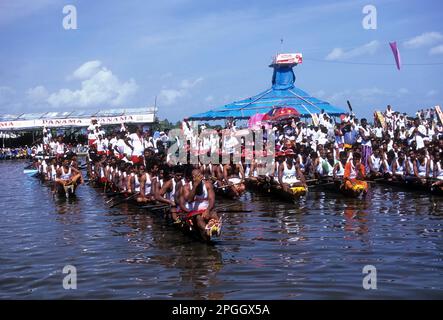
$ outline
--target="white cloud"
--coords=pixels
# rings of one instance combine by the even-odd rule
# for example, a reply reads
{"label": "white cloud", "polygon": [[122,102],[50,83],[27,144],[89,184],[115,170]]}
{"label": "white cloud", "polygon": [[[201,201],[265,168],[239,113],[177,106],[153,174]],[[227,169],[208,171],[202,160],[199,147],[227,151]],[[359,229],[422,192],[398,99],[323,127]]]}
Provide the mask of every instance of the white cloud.
{"label": "white cloud", "polygon": [[437,95],[438,93],[438,91],[433,89],[432,89],[430,90],[426,93],[427,98],[428,97],[432,97]]}
{"label": "white cloud", "polygon": [[165,73],[160,76],[160,79],[165,80],[163,79],[167,79],[173,77],[173,73],[169,72]]}
{"label": "white cloud", "polygon": [[117,76],[113,74],[110,70],[104,67],[99,67],[102,65],[100,61],[89,61],[73,72],[72,77],[78,79],[84,79],[81,83],[81,88],[77,90],[73,90],[64,88],[48,96],[47,101],[53,107],[100,107],[112,106],[110,107],[122,106],[136,93],[138,86],[135,81],[131,79],[125,82],[120,81]]}
{"label": "white cloud", "polygon": [[165,88],[161,90],[158,96],[159,102],[167,106],[175,104],[179,98],[182,98],[189,95],[191,89],[193,88],[199,83],[203,81],[202,77],[194,79],[185,79],[180,82],[179,88],[175,89],[171,89]]}
{"label": "white cloud", "polygon": [[207,103],[212,102],[214,101],[214,97],[211,95],[210,95],[205,98],[205,102],[209,102]]}
{"label": "white cloud", "polygon": [[369,54],[374,54],[377,50],[378,49],[380,44],[377,40],[375,40],[368,43],[350,50],[346,51],[344,49],[340,48],[335,48],[327,55],[325,59],[328,60],[332,61],[337,60],[342,60],[349,59]]}
{"label": "white cloud", "polygon": [[185,91],[180,89],[181,90],[171,89],[162,89],[159,94],[158,98],[161,103],[165,105],[170,105],[174,104],[177,100],[179,98],[184,96],[185,95]]}
{"label": "white cloud", "polygon": [[401,88],[394,90],[387,90],[381,89],[377,87],[371,87],[367,88],[363,88],[350,90],[348,89],[341,91],[335,93],[325,99],[327,101],[337,105],[346,106],[346,100],[350,100],[353,105],[358,110],[357,113],[361,112],[365,112],[364,108],[367,106],[371,106],[371,108],[381,105],[388,101],[392,101],[393,98],[398,99],[407,99],[409,94],[411,94],[410,90],[406,88]]}
{"label": "white cloud", "polygon": [[443,54],[443,44],[438,46],[437,46],[430,49],[429,54],[432,55]]}
{"label": "white cloud", "polygon": [[185,89],[189,89],[194,87],[204,79],[201,77],[198,78],[194,80],[190,79],[185,79],[181,81],[180,86],[181,88]]}
{"label": "white cloud", "polygon": [[89,61],[85,63],[73,72],[73,73],[70,77],[70,78],[82,80],[85,79],[90,78],[94,75],[100,71],[100,68],[102,64],[101,61],[97,60],[92,60],[94,61]]}
{"label": "white cloud", "polygon": [[410,39],[404,42],[403,45],[407,48],[420,48],[420,47],[432,45],[439,41],[443,40],[443,36],[441,33],[437,32],[427,32],[420,35]]}
{"label": "white cloud", "polygon": [[397,95],[400,96],[404,95],[409,94],[409,90],[405,88],[401,88],[397,91]]}
{"label": "white cloud", "polygon": [[43,86],[36,86],[38,87],[31,88],[26,91],[27,99],[33,102],[40,102],[44,101],[48,98],[49,94],[45,87]]}
{"label": "white cloud", "polygon": [[327,98],[326,101],[334,103],[340,103],[342,104],[346,102],[346,100],[351,100],[355,99],[366,102],[371,102],[375,101],[377,97],[384,96],[389,96],[390,93],[376,87],[370,88],[363,88],[355,90],[351,90],[347,89],[342,91],[337,92]]}

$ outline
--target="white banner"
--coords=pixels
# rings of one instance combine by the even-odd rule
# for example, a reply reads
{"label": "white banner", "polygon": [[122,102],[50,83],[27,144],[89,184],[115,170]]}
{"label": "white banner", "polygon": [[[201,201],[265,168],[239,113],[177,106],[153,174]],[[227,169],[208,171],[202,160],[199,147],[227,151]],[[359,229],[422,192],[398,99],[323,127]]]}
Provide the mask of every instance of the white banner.
{"label": "white banner", "polygon": [[291,64],[295,63],[297,64],[301,64],[303,59],[301,53],[289,53],[285,54],[279,54],[275,57],[274,62],[274,63],[279,64]]}
{"label": "white banner", "polygon": [[95,119],[100,125],[112,125],[124,123],[151,123],[155,121],[153,112],[152,114],[127,115],[123,116],[102,117],[84,118],[53,119],[20,120],[16,121],[0,121],[0,130],[4,130],[6,129],[13,130],[22,129],[43,128],[44,126],[48,128],[73,127],[88,127],[91,123],[91,119]]}

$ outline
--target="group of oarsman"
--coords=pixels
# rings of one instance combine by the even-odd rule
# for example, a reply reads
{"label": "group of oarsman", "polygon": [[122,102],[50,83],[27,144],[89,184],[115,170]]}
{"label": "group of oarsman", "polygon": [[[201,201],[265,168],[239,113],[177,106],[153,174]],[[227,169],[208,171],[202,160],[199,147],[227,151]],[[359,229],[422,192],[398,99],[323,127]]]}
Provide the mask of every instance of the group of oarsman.
{"label": "group of oarsman", "polygon": [[100,184],[107,191],[112,191],[147,207],[164,204],[165,208],[169,207],[168,213],[174,224],[196,226],[203,237],[218,235],[221,229],[221,220],[217,213],[215,206],[215,194],[213,180],[205,178],[204,174],[199,166],[185,165],[170,165],[165,162],[164,155],[160,155],[150,150],[144,150],[142,156],[135,162],[121,160],[117,155],[97,155],[92,147],[87,158],[87,169],[90,179]]}
{"label": "group of oarsman", "polygon": [[34,159],[34,167],[38,170],[38,174],[41,180],[51,183],[53,193],[59,192],[60,193],[65,193],[68,198],[70,193],[74,193],[78,185],[84,183],[83,177],[78,167],[77,158],[75,154],[68,153],[63,157],[39,157]]}

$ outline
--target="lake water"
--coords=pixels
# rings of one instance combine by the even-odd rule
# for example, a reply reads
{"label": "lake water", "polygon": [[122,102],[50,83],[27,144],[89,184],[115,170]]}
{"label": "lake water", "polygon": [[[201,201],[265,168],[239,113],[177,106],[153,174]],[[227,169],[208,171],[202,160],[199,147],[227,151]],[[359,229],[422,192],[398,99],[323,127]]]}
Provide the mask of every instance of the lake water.
{"label": "lake water", "polygon": [[[247,211],[225,213],[223,234],[220,240],[211,245],[196,242],[165,223],[160,217],[126,205],[110,208],[105,195],[98,189],[83,185],[77,189],[77,199],[68,201],[53,198],[49,190],[36,179],[23,175],[24,162],[0,161],[0,298],[31,299],[118,299],[326,299],[443,298],[443,198],[371,184],[371,196],[367,201],[346,199],[340,195],[319,190],[311,192],[297,204],[285,203],[268,196],[248,192],[237,202],[221,199],[220,204],[237,203],[228,209]],[[365,290],[362,285],[363,277],[362,270],[365,265],[373,265],[377,271],[377,290]],[[62,285],[65,275],[61,271],[68,264],[77,268],[77,290],[65,290]]]}

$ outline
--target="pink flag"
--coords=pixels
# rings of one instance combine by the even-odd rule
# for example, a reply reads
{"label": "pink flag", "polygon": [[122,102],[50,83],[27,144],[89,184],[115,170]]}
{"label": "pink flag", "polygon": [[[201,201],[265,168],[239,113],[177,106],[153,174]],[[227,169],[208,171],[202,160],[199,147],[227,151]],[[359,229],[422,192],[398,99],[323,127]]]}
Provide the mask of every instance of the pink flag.
{"label": "pink flag", "polygon": [[401,61],[400,54],[398,49],[397,44],[396,42],[390,42],[389,44],[391,48],[396,62],[397,68],[399,71],[401,67]]}

